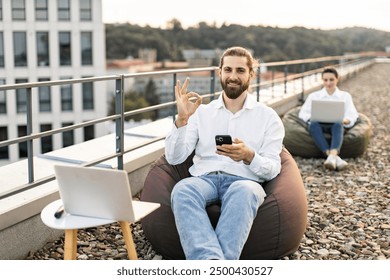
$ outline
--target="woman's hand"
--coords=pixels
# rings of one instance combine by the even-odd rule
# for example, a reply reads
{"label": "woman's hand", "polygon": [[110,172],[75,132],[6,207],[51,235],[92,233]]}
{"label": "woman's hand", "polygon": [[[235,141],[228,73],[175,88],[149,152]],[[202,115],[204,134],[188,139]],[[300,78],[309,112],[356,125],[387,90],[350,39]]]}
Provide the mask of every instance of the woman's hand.
{"label": "woman's hand", "polygon": [[[181,83],[178,79],[175,88],[175,94],[178,116],[175,122],[177,127],[180,127],[186,125],[190,116],[195,112],[202,102],[202,98],[198,93],[192,92],[187,93],[187,90],[189,82],[189,78],[187,77],[182,87]],[[193,98],[196,98],[195,102],[192,101]]]}

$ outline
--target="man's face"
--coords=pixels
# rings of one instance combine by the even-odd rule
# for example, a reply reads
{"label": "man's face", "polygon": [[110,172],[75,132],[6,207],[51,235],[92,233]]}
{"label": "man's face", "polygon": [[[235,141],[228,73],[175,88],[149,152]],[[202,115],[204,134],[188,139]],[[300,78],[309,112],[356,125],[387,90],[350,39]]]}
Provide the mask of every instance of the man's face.
{"label": "man's face", "polygon": [[220,70],[220,74],[221,84],[224,91],[226,95],[229,99],[235,99],[242,95],[241,94],[247,90],[250,84],[251,74],[248,66],[247,65],[247,58],[238,56],[226,56],[224,58],[222,67]]}

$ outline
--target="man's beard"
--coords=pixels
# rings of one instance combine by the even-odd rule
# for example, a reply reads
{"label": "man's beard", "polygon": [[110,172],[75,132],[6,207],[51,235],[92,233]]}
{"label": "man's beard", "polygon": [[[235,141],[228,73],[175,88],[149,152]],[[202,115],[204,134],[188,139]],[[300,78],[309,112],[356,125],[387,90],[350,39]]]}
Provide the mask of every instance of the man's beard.
{"label": "man's beard", "polygon": [[229,87],[228,83],[229,83],[229,80],[228,79],[224,81],[221,81],[221,85],[226,95],[229,99],[236,99],[244,92],[248,89],[250,84],[250,80],[248,78],[248,81],[244,83],[243,83],[239,80],[236,82],[230,82],[232,84],[239,85],[239,87],[235,87],[233,88]]}

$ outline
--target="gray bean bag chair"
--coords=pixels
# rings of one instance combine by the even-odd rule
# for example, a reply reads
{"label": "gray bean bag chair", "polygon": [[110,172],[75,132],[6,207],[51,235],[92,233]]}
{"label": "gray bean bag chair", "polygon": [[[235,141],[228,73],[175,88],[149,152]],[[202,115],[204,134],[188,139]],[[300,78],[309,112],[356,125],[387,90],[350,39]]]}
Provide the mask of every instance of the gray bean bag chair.
{"label": "gray bean bag chair", "polygon": [[[292,155],[307,158],[315,157],[314,158],[324,157],[323,153],[318,149],[309,133],[307,123],[306,123],[298,117],[300,107],[296,107],[287,112],[282,118],[283,123],[285,127],[285,132],[284,145],[289,150]],[[372,127],[371,122],[368,117],[361,113],[359,113],[359,117],[355,125],[351,128],[345,129],[343,144],[340,150],[340,156],[343,158],[352,158],[360,156],[365,152],[368,146],[370,138],[372,134]],[[327,139],[330,139],[330,135],[327,135]]]}
{"label": "gray bean bag chair", "polygon": [[[247,241],[244,247],[240,258],[252,260],[259,259],[279,259],[296,251],[305,231],[307,219],[307,201],[303,182],[297,165],[290,153],[284,148],[281,154],[282,164],[281,173],[274,179],[263,184],[267,197],[259,209]],[[189,176],[188,168],[192,165],[192,155],[184,163],[174,166],[168,164],[164,156],[161,156],[152,166],[146,178],[140,200],[160,203],[161,207],[141,220],[144,232],[154,249],[166,259],[185,259],[177,231],[170,203],[170,195],[175,184],[181,179]],[[217,223],[220,213],[220,206],[216,204],[208,207],[207,211],[214,228]]]}

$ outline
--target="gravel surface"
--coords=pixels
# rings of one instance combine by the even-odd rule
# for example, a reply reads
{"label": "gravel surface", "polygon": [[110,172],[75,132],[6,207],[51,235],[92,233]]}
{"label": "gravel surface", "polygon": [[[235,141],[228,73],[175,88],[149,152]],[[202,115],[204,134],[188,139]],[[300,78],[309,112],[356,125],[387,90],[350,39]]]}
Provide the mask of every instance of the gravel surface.
{"label": "gravel surface", "polygon": [[[339,85],[341,89],[351,93],[358,111],[370,117],[373,127],[373,135],[366,153],[359,158],[347,159],[349,165],[347,169],[340,172],[326,170],[322,165],[324,159],[311,159],[295,158],[300,169],[307,193],[308,205],[308,222],[305,234],[297,251],[283,259],[317,260],[322,259],[336,260],[341,259],[349,260],[354,259],[365,260],[390,259],[390,144],[390,131],[389,126],[390,114],[390,62],[372,66]],[[119,224],[80,230],[78,237],[78,259],[127,259],[127,255]],[[149,260],[153,259],[158,260],[164,259],[152,247],[145,237],[140,223],[135,223],[133,230],[133,234],[139,258]],[[63,237],[53,242],[49,242],[39,251],[31,252],[27,259],[41,260],[56,259],[63,259]]]}

